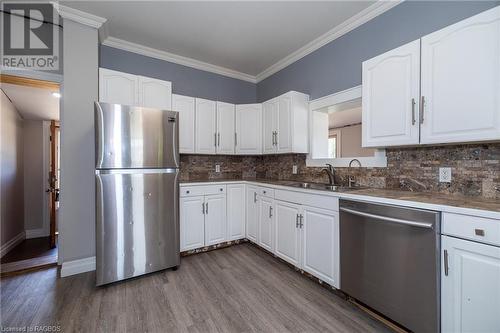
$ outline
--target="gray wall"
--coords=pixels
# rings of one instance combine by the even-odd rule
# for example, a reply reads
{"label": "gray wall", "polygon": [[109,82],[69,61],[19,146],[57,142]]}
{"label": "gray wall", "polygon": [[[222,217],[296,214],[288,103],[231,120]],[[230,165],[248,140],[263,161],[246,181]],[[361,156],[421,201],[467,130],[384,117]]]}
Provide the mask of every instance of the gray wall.
{"label": "gray wall", "polygon": [[49,176],[44,174],[44,152],[43,121],[39,120],[24,120],[23,132],[24,146],[23,150],[24,168],[24,226],[26,230],[35,229],[40,229],[44,227],[43,223],[45,211],[43,206],[46,204],[44,196],[47,194],[43,191],[46,184],[45,181]]}
{"label": "gray wall", "polygon": [[254,103],[256,99],[256,85],[252,83],[192,68],[118,49],[105,46],[100,46],[100,66],[109,69],[171,81],[173,93],[233,103]]}
{"label": "gray wall", "polygon": [[403,3],[317,50],[257,84],[257,98],[261,102],[291,90],[294,90],[310,94],[311,99],[315,99],[356,86],[361,84],[361,63],[366,60],[458,21],[500,4],[500,1],[448,2],[408,1]]}
{"label": "gray wall", "polygon": [[0,244],[3,245],[19,234],[24,231],[23,184],[23,121],[18,112],[10,101],[6,96],[3,91],[0,91],[0,140],[1,144],[0,159],[1,188],[0,201],[0,211],[1,237]]}
{"label": "gray wall", "polygon": [[64,40],[64,82],[62,86],[61,135],[61,204],[59,230],[60,234],[60,254],[62,262],[94,256],[95,252],[95,188],[94,167],[95,163],[94,148],[94,113],[93,104],[98,95],[98,39],[97,30],[65,19],[63,32]]}

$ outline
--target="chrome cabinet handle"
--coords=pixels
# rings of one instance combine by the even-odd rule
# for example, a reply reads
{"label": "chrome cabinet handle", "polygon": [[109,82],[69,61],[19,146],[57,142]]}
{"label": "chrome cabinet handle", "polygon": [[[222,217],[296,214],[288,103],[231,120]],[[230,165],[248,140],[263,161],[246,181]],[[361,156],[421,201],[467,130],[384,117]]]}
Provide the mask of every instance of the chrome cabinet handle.
{"label": "chrome cabinet handle", "polygon": [[269,218],[272,218],[273,214],[272,213],[272,206],[270,206],[269,209]]}
{"label": "chrome cabinet handle", "polygon": [[354,210],[342,207],[341,206],[340,211],[364,217],[366,217],[394,223],[402,224],[421,228],[433,229],[433,224],[431,223],[412,221],[402,219],[394,218],[383,216],[367,213]]}
{"label": "chrome cabinet handle", "polygon": [[220,132],[216,135],[218,136],[217,140],[218,138],[218,144],[216,145],[220,146]]}
{"label": "chrome cabinet handle", "polygon": [[257,201],[257,194],[258,193],[254,192],[254,203],[258,202]]}
{"label": "chrome cabinet handle", "polygon": [[275,131],[275,145],[278,146],[278,133],[279,132]]}
{"label": "chrome cabinet handle", "polygon": [[448,252],[445,248],[444,253],[444,270],[445,276],[448,276],[449,272],[448,259]]}
{"label": "chrome cabinet handle", "polygon": [[423,124],[424,122],[424,113],[425,101],[425,97],[423,96],[421,96],[420,111],[420,124]]}
{"label": "chrome cabinet handle", "polygon": [[303,228],[303,218],[304,218],[302,214],[299,215],[300,219],[300,228]]}
{"label": "chrome cabinet handle", "polygon": [[206,214],[208,215],[209,212],[208,207],[208,201],[206,204]]}
{"label": "chrome cabinet handle", "polygon": [[485,231],[482,229],[475,229],[475,234],[476,236],[480,236],[484,237],[485,235]]}
{"label": "chrome cabinet handle", "polygon": [[202,203],[202,214],[205,215],[205,203]]}
{"label": "chrome cabinet handle", "polygon": [[299,228],[299,214],[297,214],[296,217],[296,228]]}
{"label": "chrome cabinet handle", "polygon": [[235,131],[234,136],[235,147],[236,145],[237,147],[237,134]]}
{"label": "chrome cabinet handle", "polygon": [[217,146],[217,133],[214,133],[214,146]]}
{"label": "chrome cabinet handle", "polygon": [[412,125],[415,125],[416,123],[416,112],[415,114],[416,110],[415,109],[416,103],[414,98],[411,99],[412,107]]}

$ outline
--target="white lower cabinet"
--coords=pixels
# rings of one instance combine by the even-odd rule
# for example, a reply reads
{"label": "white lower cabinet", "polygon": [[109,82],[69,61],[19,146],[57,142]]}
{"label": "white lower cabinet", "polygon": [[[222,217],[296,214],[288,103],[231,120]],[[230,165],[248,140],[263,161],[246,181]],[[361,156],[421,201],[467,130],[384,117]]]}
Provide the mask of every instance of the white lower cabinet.
{"label": "white lower cabinet", "polygon": [[455,238],[447,236],[441,236],[443,260],[441,275],[441,324],[443,333],[474,332],[500,332],[500,247]]}
{"label": "white lower cabinet", "polygon": [[227,185],[227,240],[234,240],[241,239],[245,238],[245,216],[246,212],[245,207],[246,201],[245,188],[245,184],[234,184],[230,185]]}
{"label": "white lower cabinet", "polygon": [[198,196],[194,197],[180,197],[180,250],[185,251],[203,247],[205,244],[205,229],[204,200],[204,196]]}
{"label": "white lower cabinet", "polygon": [[295,204],[282,201],[276,201],[276,237],[275,235],[276,249],[275,254],[284,260],[300,268],[300,238],[301,234],[299,229],[300,223],[300,205]]}
{"label": "white lower cabinet", "polygon": [[271,252],[274,252],[274,211],[274,199],[265,197],[260,197],[259,204],[259,231],[258,244],[265,249]]}
{"label": "white lower cabinet", "polygon": [[258,198],[258,187],[249,185],[246,191],[246,238],[252,242],[257,243],[258,233],[259,207]]}
{"label": "white lower cabinet", "polygon": [[216,195],[211,195],[205,196],[205,246],[217,244],[226,241],[226,194],[218,194]]}

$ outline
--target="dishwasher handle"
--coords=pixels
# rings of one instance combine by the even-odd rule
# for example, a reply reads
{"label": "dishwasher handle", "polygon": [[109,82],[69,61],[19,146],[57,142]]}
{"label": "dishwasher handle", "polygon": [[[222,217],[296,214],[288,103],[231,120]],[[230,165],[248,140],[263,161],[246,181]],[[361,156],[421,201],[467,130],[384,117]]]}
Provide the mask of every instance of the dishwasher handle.
{"label": "dishwasher handle", "polygon": [[404,219],[394,218],[383,216],[367,213],[342,207],[341,206],[340,211],[364,217],[372,218],[393,223],[401,224],[411,226],[422,228],[431,229],[433,229],[433,224],[431,223],[422,222],[405,220]]}

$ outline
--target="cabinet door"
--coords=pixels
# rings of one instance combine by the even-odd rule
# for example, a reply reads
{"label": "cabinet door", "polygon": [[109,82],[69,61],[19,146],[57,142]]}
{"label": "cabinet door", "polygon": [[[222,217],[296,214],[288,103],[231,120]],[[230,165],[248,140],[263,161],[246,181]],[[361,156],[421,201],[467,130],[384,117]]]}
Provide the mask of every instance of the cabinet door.
{"label": "cabinet door", "polygon": [[419,129],[418,114],[420,78],[420,39],[366,61],[362,65],[362,141],[363,147],[377,147],[419,144]]}
{"label": "cabinet door", "polygon": [[277,122],[277,153],[287,153],[292,151],[292,98],[288,95],[284,95],[279,98],[279,104]]}
{"label": "cabinet door", "polygon": [[246,236],[251,242],[257,243],[258,233],[259,206],[258,201],[257,188],[253,186],[248,186],[246,193]]}
{"label": "cabinet door", "polygon": [[205,229],[203,209],[204,198],[202,195],[197,197],[184,197],[180,198],[180,250],[185,251],[193,249],[200,248],[204,246]]}
{"label": "cabinet door", "polygon": [[259,203],[259,208],[260,212],[259,217],[259,233],[258,244],[265,249],[273,253],[274,253],[274,200],[269,198],[264,197],[260,197]]}
{"label": "cabinet door", "polygon": [[205,196],[205,245],[207,246],[220,243],[226,241],[226,194],[221,194],[219,195],[211,195]]}
{"label": "cabinet door", "polygon": [[234,154],[235,132],[235,105],[221,102],[217,102],[217,148],[216,150],[218,154]]}
{"label": "cabinet door", "polygon": [[140,76],[139,77],[139,105],[143,107],[154,108],[165,110],[172,110],[172,86],[171,82],[156,79]]}
{"label": "cabinet door", "polygon": [[99,71],[99,101],[109,103],[128,105],[135,106],[139,106],[138,94],[139,90],[139,83],[138,76],[126,73],[100,68]]}
{"label": "cabinet door", "polygon": [[[441,321],[443,333],[474,332],[500,332],[500,248],[446,236],[442,236],[442,251],[443,255],[441,277]],[[448,264],[448,271],[446,271],[446,255]]]}
{"label": "cabinet door", "polygon": [[301,232],[299,220],[300,210],[300,206],[298,205],[281,201],[275,201],[276,210],[275,215],[276,232],[275,230],[275,254],[281,258],[294,265],[300,268],[300,238]]}
{"label": "cabinet door", "polygon": [[216,150],[216,103],[213,101],[204,99],[196,98],[196,110],[195,114],[196,132],[195,130],[196,153],[205,154],[215,154]]}
{"label": "cabinet door", "polygon": [[278,113],[279,102],[278,99],[273,99],[262,104],[263,112],[263,154],[272,154],[276,152],[276,138],[275,136]]}
{"label": "cabinet door", "polygon": [[311,207],[303,207],[303,226],[302,251],[303,257],[302,268],[311,274],[337,288],[339,288],[338,277],[339,279],[339,217],[337,212]]}
{"label": "cabinet door", "polygon": [[261,154],[262,150],[262,104],[246,104],[242,105],[236,105],[236,154],[246,154],[250,155]]}
{"label": "cabinet door", "polygon": [[191,97],[173,94],[172,97],[172,110],[179,112],[179,149],[180,153],[195,153],[195,99]]}
{"label": "cabinet door", "polygon": [[421,143],[446,143],[491,140],[500,140],[500,5],[492,9],[447,27],[422,38],[422,78],[421,95],[425,100],[424,104],[423,121],[421,128]]}
{"label": "cabinet door", "polygon": [[239,184],[233,185],[227,185],[227,240],[234,240],[241,239],[245,238],[245,185]]}

